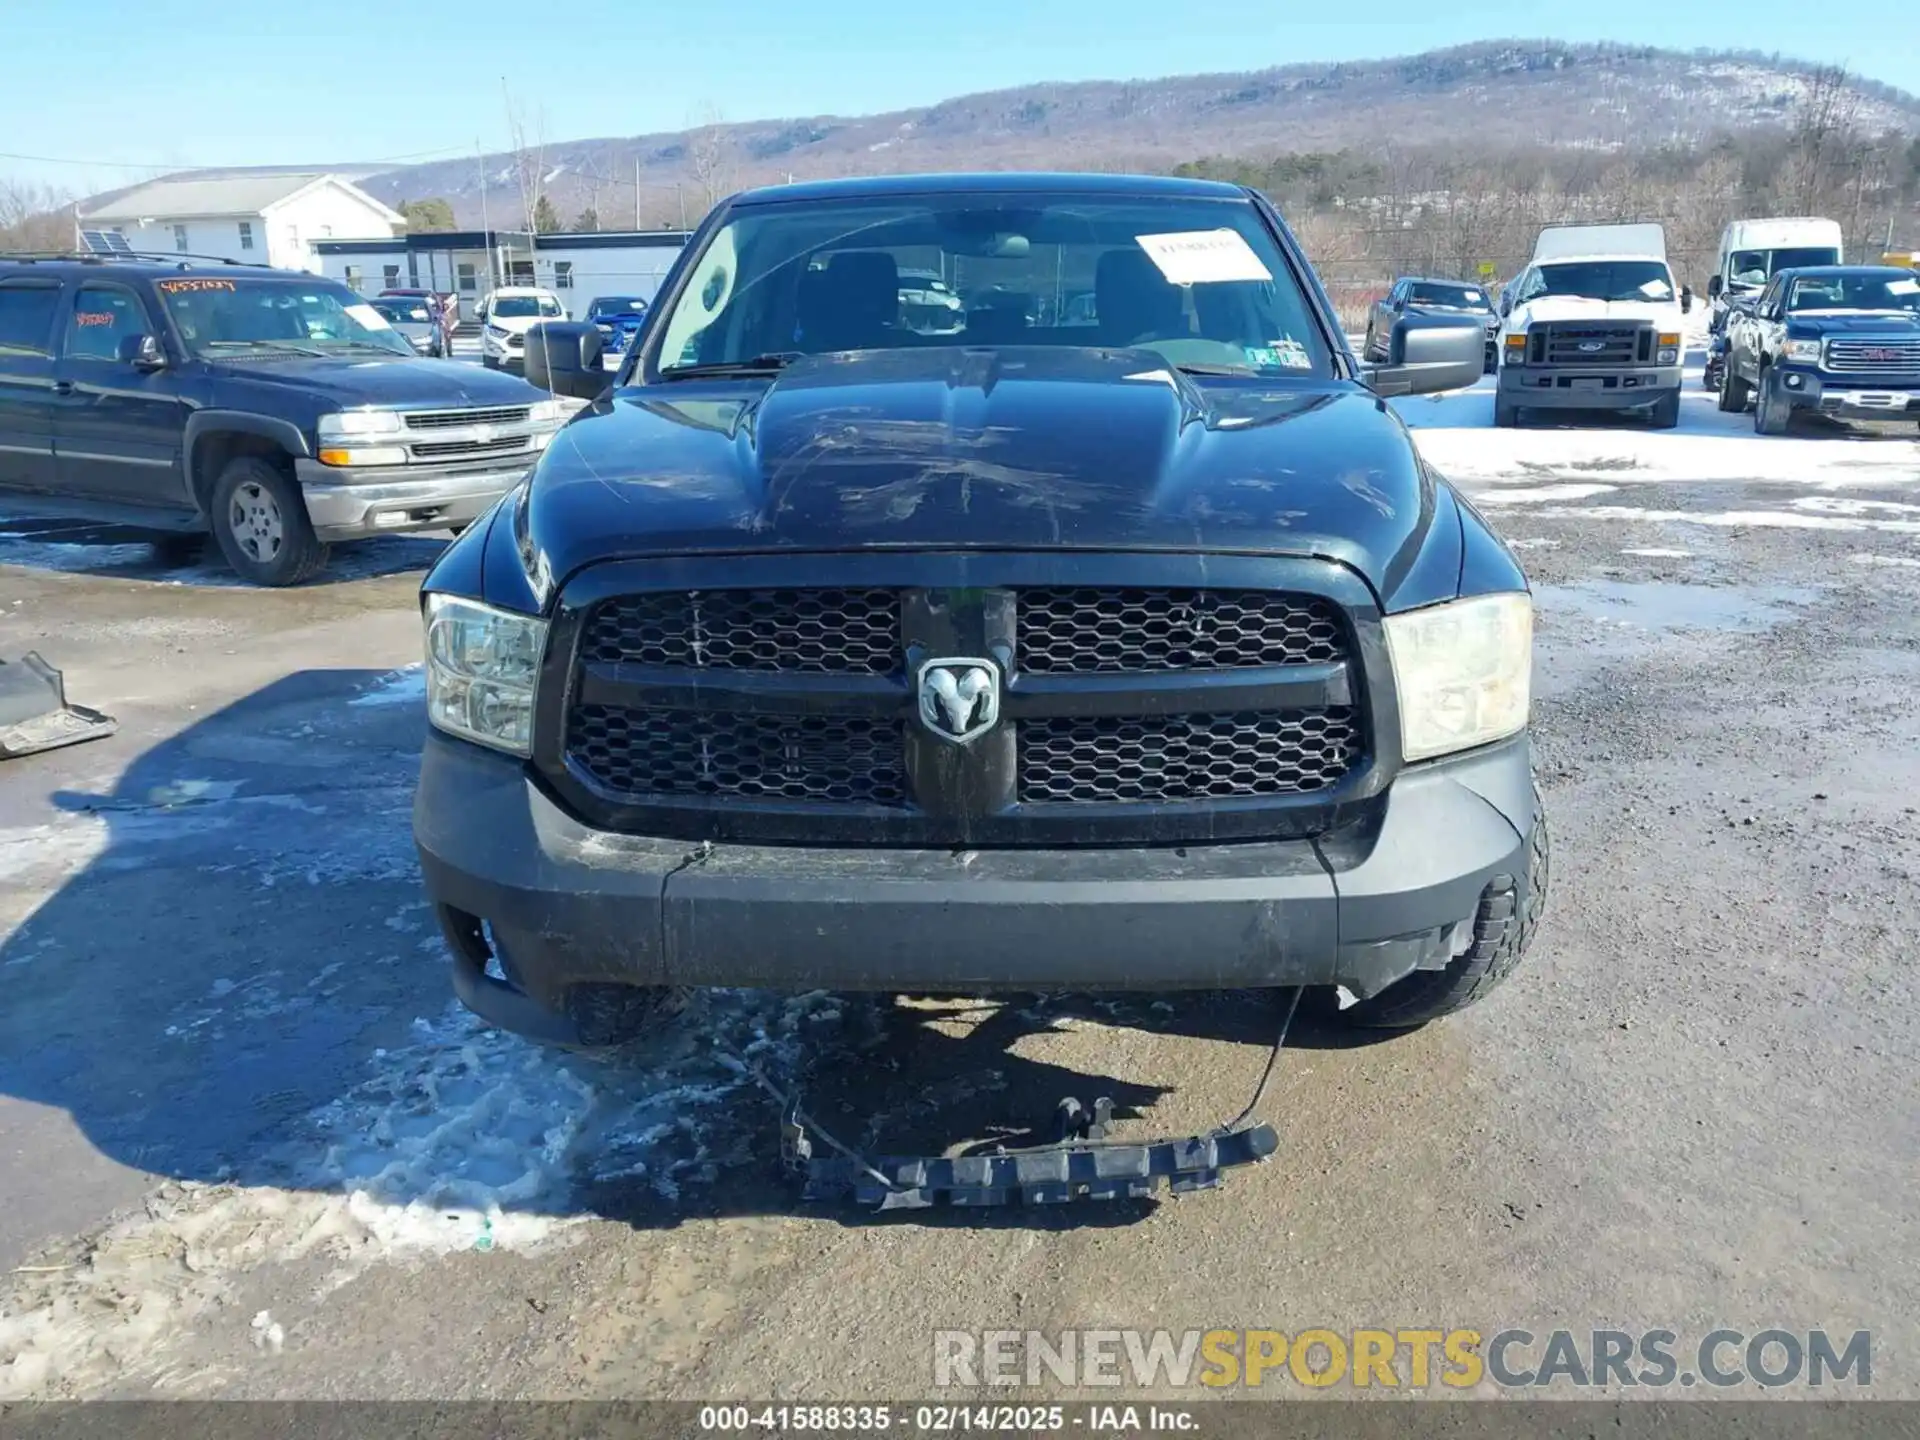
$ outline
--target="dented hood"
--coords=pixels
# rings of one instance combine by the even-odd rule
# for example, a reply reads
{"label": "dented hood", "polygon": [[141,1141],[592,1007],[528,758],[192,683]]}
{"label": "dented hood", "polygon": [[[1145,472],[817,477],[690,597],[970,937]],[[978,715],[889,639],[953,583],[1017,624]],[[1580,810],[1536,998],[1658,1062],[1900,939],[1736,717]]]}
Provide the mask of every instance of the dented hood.
{"label": "dented hood", "polygon": [[557,436],[536,471],[520,524],[555,582],[598,560],[662,555],[868,549],[1157,549],[1329,557],[1349,564],[1376,585],[1417,549],[1434,507],[1433,489],[1403,425],[1374,394],[1346,381],[1271,382],[1177,376],[1146,351],[1041,349],[987,351],[946,348],[819,357],[799,361],[770,381],[685,381],[619,391],[580,415]]}

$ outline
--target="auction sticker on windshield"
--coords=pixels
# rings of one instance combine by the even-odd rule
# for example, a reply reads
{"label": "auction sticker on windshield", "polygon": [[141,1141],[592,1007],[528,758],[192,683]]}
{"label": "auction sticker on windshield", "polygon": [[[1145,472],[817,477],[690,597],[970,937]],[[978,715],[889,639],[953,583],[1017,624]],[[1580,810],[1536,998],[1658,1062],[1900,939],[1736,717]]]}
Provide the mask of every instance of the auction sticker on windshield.
{"label": "auction sticker on windshield", "polygon": [[1218,230],[1140,235],[1135,239],[1170,283],[1178,285],[1248,281],[1271,281],[1272,275],[1238,231],[1224,228]]}
{"label": "auction sticker on windshield", "polygon": [[187,278],[156,281],[156,288],[165,294],[187,293],[207,291],[233,292],[238,289],[233,281],[209,278]]}

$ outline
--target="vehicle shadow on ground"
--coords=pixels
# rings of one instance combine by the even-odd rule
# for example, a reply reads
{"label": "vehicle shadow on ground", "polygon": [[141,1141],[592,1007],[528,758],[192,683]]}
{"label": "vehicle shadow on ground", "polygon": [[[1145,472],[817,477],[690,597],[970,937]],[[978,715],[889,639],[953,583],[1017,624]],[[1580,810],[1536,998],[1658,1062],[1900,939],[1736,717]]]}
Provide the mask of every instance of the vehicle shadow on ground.
{"label": "vehicle shadow on ground", "polygon": [[[199,588],[249,588],[249,584],[231,569],[210,536],[160,534],[127,526],[31,518],[0,519],[0,564],[73,574],[148,581]],[[325,585],[428,569],[444,549],[450,537],[405,535],[376,538],[333,545],[328,567],[308,585]]]}
{"label": "vehicle shadow on ground", "polygon": [[[885,1152],[927,1154],[1039,1134],[1064,1096],[1113,1099],[1123,1138],[1166,1138],[1206,1131],[1246,1103],[1282,1014],[1272,994],[1016,997],[992,1001],[708,991],[669,1032],[614,1053],[580,1055],[543,1049],[483,1026],[451,1001],[444,946],[420,892],[409,819],[423,728],[417,671],[299,671],[135,756],[114,756],[116,740],[10,763],[0,774],[0,894],[19,921],[0,948],[0,1095],[64,1112],[102,1157],[157,1178],[345,1199],[352,1194],[405,1215],[600,1215],[650,1230],[721,1214],[823,1213],[857,1225],[873,1217],[850,1207],[810,1205],[780,1165],[779,1109],[732,1058],[744,1054],[850,1142]],[[1120,1224],[1150,1206],[1091,1204],[947,1216],[947,1224]],[[0,1196],[66,1228],[73,1203],[56,1176],[15,1175]],[[1296,1050],[1360,1042],[1306,1003],[1287,1042]],[[118,764],[121,778],[104,793],[60,780]]]}

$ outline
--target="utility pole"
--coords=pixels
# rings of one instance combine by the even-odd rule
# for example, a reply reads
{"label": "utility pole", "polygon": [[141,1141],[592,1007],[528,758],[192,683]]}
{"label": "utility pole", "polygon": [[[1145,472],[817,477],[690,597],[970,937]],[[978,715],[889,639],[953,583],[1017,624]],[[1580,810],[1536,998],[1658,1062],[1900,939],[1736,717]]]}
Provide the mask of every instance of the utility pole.
{"label": "utility pole", "polygon": [[641,159],[637,151],[634,158],[634,229],[638,232],[642,227],[641,204]]}
{"label": "utility pole", "polygon": [[480,181],[482,205],[483,234],[488,257],[487,287],[489,291],[497,285],[494,268],[493,244],[489,217],[486,167],[480,140],[476,137],[476,160]]}
{"label": "utility pole", "polygon": [[676,182],[675,187],[679,213],[679,225],[682,232],[686,231],[687,227],[686,212],[684,194],[680,183]]}

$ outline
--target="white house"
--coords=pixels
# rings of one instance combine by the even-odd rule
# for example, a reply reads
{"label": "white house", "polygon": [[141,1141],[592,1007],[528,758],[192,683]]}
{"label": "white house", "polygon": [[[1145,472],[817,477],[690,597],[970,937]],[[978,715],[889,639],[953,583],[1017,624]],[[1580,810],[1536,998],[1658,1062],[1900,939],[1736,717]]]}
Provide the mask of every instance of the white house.
{"label": "white house", "polygon": [[338,175],[310,172],[162,179],[80,209],[78,224],[82,248],[202,255],[320,272],[314,245],[324,240],[390,238],[405,226],[404,217]]}

